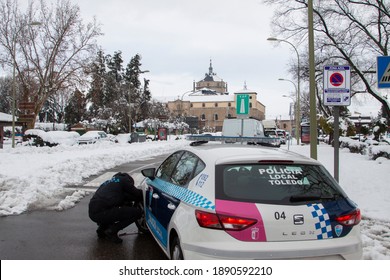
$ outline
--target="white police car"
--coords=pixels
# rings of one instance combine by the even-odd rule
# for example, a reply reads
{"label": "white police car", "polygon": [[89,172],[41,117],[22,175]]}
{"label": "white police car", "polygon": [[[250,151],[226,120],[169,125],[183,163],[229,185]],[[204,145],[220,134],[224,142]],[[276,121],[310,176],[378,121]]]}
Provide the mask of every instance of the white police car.
{"label": "white police car", "polygon": [[169,259],[337,259],[361,259],[362,249],[359,223],[361,218],[360,211],[326,170],[319,162],[281,149],[235,144],[210,144],[187,147],[170,155],[157,169],[151,168],[142,170],[142,174],[147,177],[143,184],[146,225]]}

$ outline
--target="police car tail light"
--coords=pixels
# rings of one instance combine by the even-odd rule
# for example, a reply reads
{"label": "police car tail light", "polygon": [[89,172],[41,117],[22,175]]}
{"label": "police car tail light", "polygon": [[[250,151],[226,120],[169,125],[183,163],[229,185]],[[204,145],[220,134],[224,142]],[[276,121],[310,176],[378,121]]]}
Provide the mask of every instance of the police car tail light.
{"label": "police car tail light", "polygon": [[257,221],[258,220],[245,218],[239,217],[234,217],[222,215],[219,215],[220,220],[225,230],[242,230],[256,223]]}
{"label": "police car tail light", "polygon": [[360,209],[356,209],[356,210],[348,214],[342,216],[336,217],[336,221],[346,226],[351,226],[359,224],[361,220],[361,214]]}
{"label": "police car tail light", "polygon": [[237,230],[242,230],[256,223],[258,220],[239,217],[224,215],[219,215],[214,213],[204,212],[197,209],[195,213],[199,225],[202,227],[215,229],[234,230],[239,231]]}
{"label": "police car tail light", "polygon": [[198,210],[196,210],[195,213],[198,223],[201,227],[217,229],[222,229],[222,227],[219,220],[217,215],[213,213],[206,212]]}

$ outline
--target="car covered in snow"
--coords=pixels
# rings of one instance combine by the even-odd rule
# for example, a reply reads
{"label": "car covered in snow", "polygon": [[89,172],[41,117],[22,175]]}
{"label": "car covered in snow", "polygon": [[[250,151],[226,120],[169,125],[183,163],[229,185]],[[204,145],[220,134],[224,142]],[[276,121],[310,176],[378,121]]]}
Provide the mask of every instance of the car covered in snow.
{"label": "car covered in snow", "polygon": [[94,144],[94,143],[106,140],[108,140],[108,138],[107,134],[103,131],[87,131],[86,133],[80,136],[77,142],[79,144]]}
{"label": "car covered in snow", "polygon": [[70,146],[76,143],[80,136],[77,132],[71,131],[46,131],[39,129],[29,129],[25,131],[24,136],[27,140],[25,143],[26,145],[43,146],[47,146],[51,147],[59,145],[68,145]]}
{"label": "car covered in snow", "polygon": [[207,141],[201,141],[169,155],[158,168],[148,168],[141,171],[146,178],[141,185],[144,197],[145,224],[161,248],[170,259],[362,259],[362,245],[359,223],[361,219],[360,210],[323,166],[319,162],[285,150],[269,147],[261,147],[252,145],[207,143]]}

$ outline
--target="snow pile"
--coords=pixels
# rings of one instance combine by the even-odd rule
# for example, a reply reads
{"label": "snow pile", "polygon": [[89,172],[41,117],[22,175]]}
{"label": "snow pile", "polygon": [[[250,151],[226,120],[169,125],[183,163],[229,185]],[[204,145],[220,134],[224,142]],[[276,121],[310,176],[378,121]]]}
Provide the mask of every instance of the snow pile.
{"label": "snow pile", "polygon": [[7,215],[14,215],[37,209],[54,209],[63,210],[71,207],[85,195],[83,192],[75,192],[63,187],[83,184],[85,178],[124,163],[168,153],[188,144],[188,141],[166,141],[124,144],[105,141],[94,145],[70,146],[62,145],[54,147],[34,147],[28,146],[11,149],[0,150],[0,216]]}

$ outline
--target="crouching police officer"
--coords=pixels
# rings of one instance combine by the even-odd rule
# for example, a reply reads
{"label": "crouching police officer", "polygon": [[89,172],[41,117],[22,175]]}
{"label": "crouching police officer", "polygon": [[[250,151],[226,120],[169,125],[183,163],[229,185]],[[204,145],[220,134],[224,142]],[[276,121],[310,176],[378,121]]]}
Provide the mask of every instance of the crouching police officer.
{"label": "crouching police officer", "polygon": [[142,191],[134,186],[134,181],[132,177],[126,173],[117,173],[109,180],[105,182],[100,186],[91,199],[89,205],[89,216],[92,221],[96,222],[98,226],[97,233],[98,237],[107,239],[115,243],[121,243],[122,239],[118,237],[118,232],[133,223],[143,215],[142,210],[135,207],[133,202],[142,202]]}

